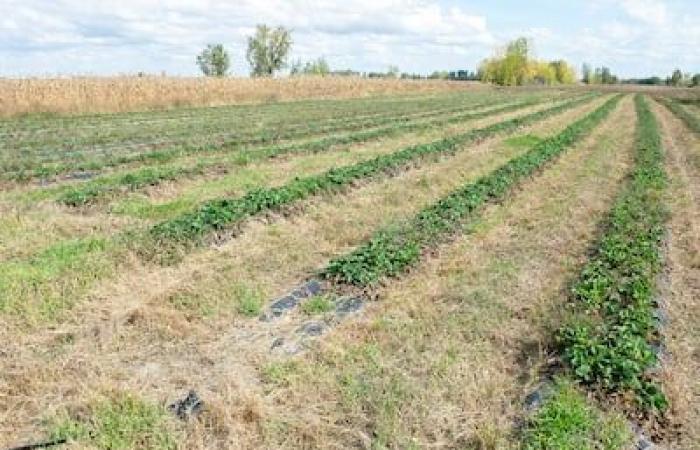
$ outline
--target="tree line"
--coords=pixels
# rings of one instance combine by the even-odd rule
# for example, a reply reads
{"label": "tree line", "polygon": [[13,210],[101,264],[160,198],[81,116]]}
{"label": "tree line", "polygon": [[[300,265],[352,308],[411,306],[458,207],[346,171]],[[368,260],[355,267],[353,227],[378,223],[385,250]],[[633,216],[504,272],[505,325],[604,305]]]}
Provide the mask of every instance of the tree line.
{"label": "tree line", "polygon": [[[359,76],[369,78],[433,79],[465,81],[480,81],[506,86],[514,86],[532,84],[548,85],[559,84],[571,84],[577,81],[576,72],[571,65],[562,59],[550,61],[539,60],[532,56],[532,42],[522,36],[510,42],[491,57],[483,60],[476,73],[468,70],[446,71],[436,71],[427,76],[411,73],[401,73],[397,66],[389,66],[386,72],[359,72],[351,70],[331,70],[330,64],[322,57],[305,62],[299,59],[288,65],[288,57],[292,44],[291,31],[281,26],[273,28],[266,25],[258,25],[253,35],[247,38],[246,59],[250,67],[250,74],[255,77],[270,77],[280,70],[289,67],[290,76],[305,75],[328,76]],[[669,76],[664,79],[657,76],[638,79],[621,79],[605,66],[592,68],[590,64],[583,63],[581,82],[588,84],[615,84],[619,83],[679,86],[700,86],[700,74],[692,75],[677,69]],[[209,44],[196,58],[197,65],[205,76],[224,77],[230,69],[230,56],[222,44]]]}

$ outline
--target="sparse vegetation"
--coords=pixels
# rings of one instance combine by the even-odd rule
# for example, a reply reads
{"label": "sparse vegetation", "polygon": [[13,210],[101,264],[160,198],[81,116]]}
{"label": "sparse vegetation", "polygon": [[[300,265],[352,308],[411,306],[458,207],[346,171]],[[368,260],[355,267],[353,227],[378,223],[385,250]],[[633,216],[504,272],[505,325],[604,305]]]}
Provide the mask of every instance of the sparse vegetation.
{"label": "sparse vegetation", "polygon": [[90,404],[85,415],[72,415],[68,413],[53,419],[51,434],[51,439],[67,439],[71,442],[90,444],[99,449],[112,450],[126,450],[135,448],[162,449],[176,449],[176,441],[171,427],[168,422],[165,410],[150,404],[130,394],[116,393]]}

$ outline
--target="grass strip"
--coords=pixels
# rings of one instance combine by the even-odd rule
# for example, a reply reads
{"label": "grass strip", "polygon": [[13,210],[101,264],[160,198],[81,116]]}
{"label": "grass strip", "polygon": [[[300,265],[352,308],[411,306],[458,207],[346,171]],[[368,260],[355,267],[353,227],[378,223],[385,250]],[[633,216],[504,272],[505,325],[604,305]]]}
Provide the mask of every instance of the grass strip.
{"label": "grass strip", "polygon": [[663,104],[667,108],[677,117],[683,121],[688,127],[696,133],[700,133],[700,117],[697,116],[688,111],[679,101],[663,97],[664,98],[656,98],[656,100]]}
{"label": "grass strip", "polygon": [[378,231],[368,242],[346,255],[332,260],[322,272],[322,276],[339,284],[368,287],[384,277],[397,275],[419,260],[424,249],[434,246],[446,236],[457,231],[466,217],[491,200],[501,198],[515,185],[584,137],[609,115],[619,102],[620,96],[614,96],[594,111],[570,125],[560,133],[541,142],[522,155],[511,160],[496,170],[472,183],[466,185],[419,212],[414,218],[398,226]]}
{"label": "grass strip", "polygon": [[523,436],[523,450],[618,450],[624,448],[631,448],[632,436],[629,428],[624,418],[616,414],[606,414],[593,405],[589,401],[576,387],[573,383],[564,379],[560,379],[555,382],[553,391],[533,417],[529,420]]}
{"label": "grass strip", "polygon": [[635,101],[637,116],[635,168],[628,183],[618,197],[607,219],[606,230],[599,242],[596,251],[584,268],[572,291],[571,302],[573,310],[571,316],[557,332],[557,342],[564,360],[571,369],[574,378],[588,386],[601,389],[607,393],[632,393],[641,409],[651,412],[663,412],[669,404],[659,385],[649,373],[658,361],[652,346],[658,341],[655,292],[656,278],[662,267],[661,245],[664,233],[664,224],[667,213],[662,201],[662,195],[666,180],[663,168],[663,155],[658,124],[644,97],[637,94]]}
{"label": "grass strip", "polygon": [[457,152],[464,144],[489,137],[501,132],[509,132],[521,127],[557,114],[591,100],[593,96],[576,99],[544,110],[429,143],[405,148],[396,152],[351,165],[332,169],[321,174],[297,179],[279,187],[256,189],[241,197],[220,199],[207,202],[195,211],[158,224],[149,231],[158,247],[167,247],[168,243],[191,244],[199,241],[210,232],[222,229],[256,214],[281,207],[314,195],[335,191],[357,181],[388,174],[417,160],[431,155],[450,154]]}
{"label": "grass strip", "polygon": [[[292,153],[313,153],[325,151],[338,146],[355,144],[392,136],[403,133],[425,130],[430,128],[479,119],[520,109],[540,103],[534,99],[484,111],[462,113],[449,117],[440,117],[424,121],[410,121],[398,120],[398,124],[347,134],[327,137],[302,143],[270,146],[265,148],[242,151],[236,155],[235,164],[248,163],[254,160],[269,158]],[[100,179],[85,183],[66,191],[58,198],[58,202],[74,207],[87,205],[120,191],[133,191],[148,186],[154,186],[163,182],[204,173],[205,169],[222,165],[224,161],[218,160],[187,167],[155,168],[148,167],[136,170],[115,178]]]}

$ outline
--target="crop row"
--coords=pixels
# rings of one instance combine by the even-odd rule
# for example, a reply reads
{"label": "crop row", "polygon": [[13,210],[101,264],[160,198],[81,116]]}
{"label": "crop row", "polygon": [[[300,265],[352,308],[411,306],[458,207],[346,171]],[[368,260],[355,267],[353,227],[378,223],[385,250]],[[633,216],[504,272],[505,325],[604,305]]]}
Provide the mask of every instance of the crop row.
{"label": "crop row", "polygon": [[322,272],[323,277],[341,285],[352,285],[365,288],[385,277],[395,276],[419,260],[424,250],[437,244],[445,237],[457,231],[466,217],[491,200],[502,198],[510,189],[585,136],[615,108],[619,100],[617,96],[608,100],[601,106],[581,119],[573,123],[560,133],[541,142],[522,155],[511,160],[496,170],[472,183],[466,185],[419,212],[415,217],[400,226],[378,231],[368,242],[348,254],[332,260]]}
{"label": "crop row", "polygon": [[696,133],[700,133],[700,117],[693,114],[687,110],[685,108],[679,101],[667,98],[657,98],[658,102],[659,101],[670,110],[673,114],[679,118],[692,130]]}
{"label": "crop row", "polygon": [[[410,121],[415,119],[393,115],[379,119],[372,118],[355,121],[351,119],[344,122],[327,125],[322,122],[317,123],[309,122],[302,128],[287,130],[283,128],[272,128],[251,133],[232,133],[225,138],[207,136],[204,141],[181,142],[173,144],[166,141],[154,147],[147,145],[145,150],[122,154],[109,150],[103,155],[97,154],[87,155],[78,151],[63,155],[54,154],[51,161],[33,160],[29,158],[6,158],[3,164],[5,171],[4,178],[23,180],[39,177],[47,177],[70,171],[95,170],[138,162],[146,162],[163,163],[179,157],[195,154],[229,151],[253,146],[266,145],[285,140],[298,139],[336,132],[345,132],[363,129],[397,121]],[[491,106],[500,103],[502,98],[459,107],[454,110],[458,112],[479,107]],[[440,116],[444,111],[437,111],[436,115]],[[60,156],[60,160],[52,160]],[[76,159],[71,161],[71,157]]]}
{"label": "crop row", "polygon": [[662,166],[663,158],[661,143],[657,122],[646,101],[640,94],[635,97],[637,116],[635,168],[628,182],[617,198],[607,221],[607,227],[593,256],[585,266],[572,291],[573,315],[558,331],[557,340],[565,362],[570,366],[576,379],[586,384],[600,388],[607,392],[633,392],[641,406],[652,411],[663,411],[667,406],[667,401],[658,384],[648,374],[657,361],[652,345],[658,340],[656,288],[655,279],[662,267],[661,247],[666,213],[662,200],[662,195],[666,180]]}
{"label": "crop row", "polygon": [[268,210],[276,209],[311,196],[323,193],[336,191],[357,181],[394,173],[398,170],[425,157],[452,154],[463,148],[465,144],[489,137],[501,132],[511,132],[522,126],[539,121],[591,100],[593,97],[580,98],[543,110],[426,144],[411,146],[393,153],[351,165],[332,169],[322,174],[296,179],[280,187],[257,189],[249,192],[243,197],[219,199],[207,202],[196,211],[161,223],[153,227],[150,231],[151,236],[159,246],[166,246],[170,242],[190,244],[198,241],[209,233],[221,229]]}
{"label": "crop row", "polygon": [[[277,145],[261,148],[241,151],[236,154],[235,162],[246,161],[275,157],[283,154],[320,152],[345,145],[350,145],[399,134],[424,130],[439,126],[468,121],[517,110],[535,104],[535,101],[526,101],[521,103],[511,104],[481,112],[469,112],[447,117],[440,117],[424,121],[405,122],[401,120],[392,125],[347,134],[332,136],[300,143]],[[133,191],[146,186],[154,186],[166,181],[203,173],[207,168],[220,167],[225,163],[219,159],[205,163],[201,162],[191,167],[143,168],[115,178],[95,180],[78,186],[65,192],[59,197],[58,201],[69,206],[81,206],[92,203],[102,198],[121,190]]]}

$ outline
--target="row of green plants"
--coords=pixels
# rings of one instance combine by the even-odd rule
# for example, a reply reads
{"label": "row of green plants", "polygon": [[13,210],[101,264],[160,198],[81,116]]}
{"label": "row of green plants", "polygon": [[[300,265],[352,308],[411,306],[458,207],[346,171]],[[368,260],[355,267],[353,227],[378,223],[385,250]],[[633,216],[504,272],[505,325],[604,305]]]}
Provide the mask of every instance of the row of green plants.
{"label": "row of green plants", "polygon": [[664,97],[656,98],[665,106],[676,116],[682,120],[688,127],[696,133],[700,133],[700,117],[690,112],[677,100]]}
{"label": "row of green plants", "polygon": [[511,160],[496,170],[472,183],[466,185],[419,212],[416,216],[401,225],[378,231],[368,242],[348,254],[332,260],[322,272],[323,277],[341,285],[351,285],[361,287],[369,287],[384,277],[396,276],[419,260],[424,250],[434,246],[447,236],[459,230],[466,218],[489,201],[501,198],[513,187],[588,134],[591,130],[608,116],[618,103],[620,96],[608,100],[601,106],[581,119],[573,123],[560,133],[542,141],[522,155]]}
{"label": "row of green plants", "polygon": [[[403,133],[414,132],[441,126],[483,118],[524,108],[536,104],[536,99],[482,111],[462,113],[447,117],[439,117],[427,120],[411,121],[400,119],[393,125],[346,134],[331,136],[305,142],[270,146],[262,148],[238,152],[234,161],[236,163],[275,157],[280,155],[294,153],[314,153],[377,139],[384,138]],[[191,167],[147,168],[138,169],[117,177],[109,177],[81,184],[61,194],[57,201],[66,205],[75,207],[87,205],[120,191],[133,191],[148,186],[154,186],[166,181],[202,174],[207,168],[224,167],[226,161],[214,160],[207,163],[201,162]]]}
{"label": "row of green plants", "polygon": [[322,174],[296,179],[280,187],[256,189],[241,197],[220,199],[207,202],[197,210],[158,224],[150,230],[150,234],[159,248],[168,247],[167,243],[191,244],[201,241],[208,233],[223,229],[259,213],[280,208],[310,196],[337,191],[356,182],[395,173],[430,156],[449,155],[464,149],[466,144],[501,133],[514,131],[521,127],[547,118],[592,100],[595,96],[585,96],[536,112],[426,144],[411,146],[396,152],[351,165],[332,169]]}
{"label": "row of green plants", "polygon": [[[399,121],[419,120],[414,117],[415,111],[407,113],[391,113],[385,116],[338,121],[328,124],[324,121],[307,121],[302,125],[297,124],[293,127],[271,126],[261,131],[257,129],[251,132],[234,133],[224,138],[207,136],[204,140],[196,139],[186,142],[173,142],[165,141],[155,145],[162,148],[149,148],[144,151],[136,151],[128,145],[120,144],[122,151],[131,149],[132,153],[120,154],[115,147],[102,150],[95,149],[90,150],[91,154],[70,147],[65,151],[54,150],[45,156],[48,160],[43,157],[30,157],[14,158],[9,151],[2,164],[4,171],[3,178],[18,181],[23,181],[35,178],[45,178],[72,171],[92,171],[139,162],[164,163],[180,157],[197,154],[238,150],[295,139],[299,139],[332,133],[359,130]],[[433,115],[440,117],[447,113],[460,112],[474,108],[495,105],[504,101],[498,98],[467,105],[462,104],[450,109],[441,108],[430,113],[420,112],[425,118]]]}
{"label": "row of green plants", "polygon": [[570,367],[572,375],[579,382],[608,394],[633,395],[638,405],[647,412],[663,412],[669,404],[660,386],[649,373],[658,362],[653,347],[659,340],[656,279],[662,267],[662,241],[665,231],[664,224],[667,214],[662,200],[666,179],[663,169],[663,154],[658,124],[645,98],[637,94],[635,101],[637,115],[635,168],[613,206],[605,225],[605,231],[597,245],[595,252],[583,269],[572,290],[571,299],[571,315],[557,332],[557,345],[566,364]]}

